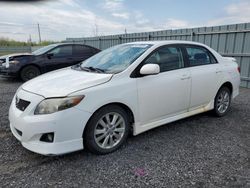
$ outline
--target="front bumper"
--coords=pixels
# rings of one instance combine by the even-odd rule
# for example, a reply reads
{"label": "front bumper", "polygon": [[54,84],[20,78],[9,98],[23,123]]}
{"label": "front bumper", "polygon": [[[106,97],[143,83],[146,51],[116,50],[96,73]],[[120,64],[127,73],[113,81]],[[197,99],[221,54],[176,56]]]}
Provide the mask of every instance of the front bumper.
{"label": "front bumper", "polygon": [[[15,101],[15,96],[12,102],[10,107],[9,114],[10,127],[13,134],[22,144],[24,147],[33,152],[45,155],[59,155],[83,149],[83,145],[82,134],[85,126],[91,114],[73,107],[69,109],[51,114],[45,115],[34,115],[34,111],[38,103],[42,101],[44,98],[38,95],[33,94],[25,91],[21,89],[16,94],[20,99],[31,101],[30,105],[23,111],[16,108]],[[50,132],[54,132],[54,141],[51,143],[40,141],[42,135]]]}
{"label": "front bumper", "polygon": [[0,76],[5,77],[18,77],[19,75],[19,73],[17,69],[10,66],[11,67],[7,68],[4,66],[0,65]]}

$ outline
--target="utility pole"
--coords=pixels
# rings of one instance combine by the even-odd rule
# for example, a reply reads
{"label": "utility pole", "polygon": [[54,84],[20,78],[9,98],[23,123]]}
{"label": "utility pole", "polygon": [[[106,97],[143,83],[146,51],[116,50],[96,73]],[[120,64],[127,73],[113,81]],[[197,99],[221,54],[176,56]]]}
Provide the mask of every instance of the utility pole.
{"label": "utility pole", "polygon": [[29,43],[32,44],[32,41],[31,34],[29,34]]}
{"label": "utility pole", "polygon": [[31,34],[29,34],[29,36],[28,43],[30,48],[30,52],[32,52],[32,43]]}
{"label": "utility pole", "polygon": [[95,20],[95,37],[99,36],[98,35],[98,26]]}
{"label": "utility pole", "polygon": [[41,36],[39,23],[37,24],[38,28],[39,40],[39,45],[41,42]]}

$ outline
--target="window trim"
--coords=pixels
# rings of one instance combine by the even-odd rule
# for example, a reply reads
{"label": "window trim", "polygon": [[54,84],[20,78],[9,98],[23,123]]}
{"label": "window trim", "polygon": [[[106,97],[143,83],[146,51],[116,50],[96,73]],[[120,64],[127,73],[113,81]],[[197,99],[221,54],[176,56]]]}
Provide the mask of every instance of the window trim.
{"label": "window trim", "polygon": [[73,55],[75,55],[74,52],[75,51],[74,48],[78,46],[80,46],[85,47],[90,49],[92,55],[97,53],[101,51],[100,50],[94,47],[88,45],[80,44],[73,44],[72,47],[73,51],[72,52]]}
{"label": "window trim", "polygon": [[148,75],[142,75],[140,74],[140,70],[143,65],[145,65],[145,61],[154,53],[160,49],[162,48],[169,47],[179,48],[182,54],[183,63],[183,67],[180,68],[167,71],[161,72],[158,74],[165,73],[171,71],[173,71],[183,69],[188,67],[185,51],[184,46],[183,48],[183,44],[167,44],[162,46],[161,46],[155,49],[141,61],[141,63],[134,69],[130,75],[130,78],[137,78],[146,76],[150,76]]}
{"label": "window trim", "polygon": [[[218,64],[218,60],[217,59],[210,50],[203,46],[194,44],[184,44],[183,47],[183,49],[185,52],[186,59],[187,63],[187,67],[191,67],[202,66],[211,65]],[[203,64],[191,65],[189,59],[188,55],[187,48],[196,48],[200,49],[198,48],[205,50],[208,55],[210,59],[210,63],[208,64]],[[212,63],[211,60],[214,59],[215,61],[215,63]]]}
{"label": "window trim", "polygon": [[[46,55],[50,53],[57,48],[59,48],[67,46],[71,46],[72,50],[72,53],[70,57],[74,56],[73,55],[73,45],[71,44],[65,44],[63,45],[59,45],[57,46],[45,53]],[[55,56],[55,58],[65,58],[65,56],[59,57],[60,56]]]}

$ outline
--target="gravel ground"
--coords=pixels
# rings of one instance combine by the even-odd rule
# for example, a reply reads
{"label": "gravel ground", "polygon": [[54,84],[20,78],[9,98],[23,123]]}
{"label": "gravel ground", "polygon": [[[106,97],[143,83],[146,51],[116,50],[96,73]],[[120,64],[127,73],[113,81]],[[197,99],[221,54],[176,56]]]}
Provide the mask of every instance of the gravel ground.
{"label": "gravel ground", "polygon": [[12,98],[21,81],[0,79],[0,186],[3,187],[56,187],[75,187],[79,186],[90,187],[191,187],[250,187],[250,89],[241,89],[240,94],[233,103],[231,109],[226,117],[220,118],[216,118],[207,113],[202,114],[163,126],[134,137],[131,136],[122,148],[116,152],[103,156],[97,156],[92,154],[87,151],[81,151],[62,156],[54,157],[49,157],[43,156],[30,152],[21,146],[21,145],[12,135],[9,128],[8,115],[8,109]]}

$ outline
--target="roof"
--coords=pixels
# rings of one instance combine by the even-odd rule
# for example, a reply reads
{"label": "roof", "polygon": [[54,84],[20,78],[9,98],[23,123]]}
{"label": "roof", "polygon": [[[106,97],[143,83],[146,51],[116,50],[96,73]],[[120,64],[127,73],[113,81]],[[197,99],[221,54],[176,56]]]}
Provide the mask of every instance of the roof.
{"label": "roof", "polygon": [[98,48],[88,45],[79,43],[69,42],[64,42],[66,43],[60,42],[62,43],[56,43],[48,45],[48,46],[52,45],[50,46],[55,46],[55,47],[63,45],[78,45],[87,46],[92,48],[96,48],[96,49]]}
{"label": "roof", "polygon": [[196,42],[189,41],[179,40],[163,40],[159,41],[142,41],[132,42],[128,44],[147,44],[158,45],[173,44],[189,44],[200,45],[205,46],[204,44]]}

